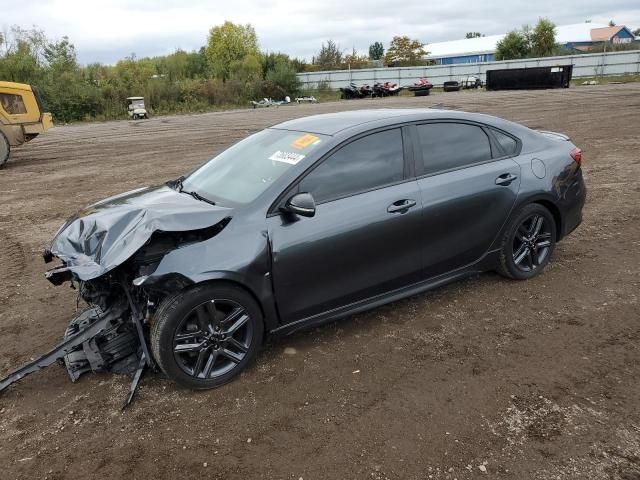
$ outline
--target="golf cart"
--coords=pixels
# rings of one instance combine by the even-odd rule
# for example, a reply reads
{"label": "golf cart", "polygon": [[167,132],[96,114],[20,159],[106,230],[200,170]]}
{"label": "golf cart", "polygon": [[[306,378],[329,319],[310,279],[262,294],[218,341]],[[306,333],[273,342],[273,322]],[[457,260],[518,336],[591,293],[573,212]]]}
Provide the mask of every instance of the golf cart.
{"label": "golf cart", "polygon": [[144,101],[144,97],[128,97],[127,99],[128,116],[134,120],[141,119],[148,119],[148,113],[145,106]]}

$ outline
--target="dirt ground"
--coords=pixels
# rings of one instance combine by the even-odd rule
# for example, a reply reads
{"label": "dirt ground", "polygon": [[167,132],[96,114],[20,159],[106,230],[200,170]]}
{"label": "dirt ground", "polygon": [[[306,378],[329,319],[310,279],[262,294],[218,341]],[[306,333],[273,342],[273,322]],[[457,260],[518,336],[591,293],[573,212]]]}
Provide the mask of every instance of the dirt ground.
{"label": "dirt ground", "polygon": [[640,133],[640,83],[533,92],[460,92],[423,97],[356,101],[102,123],[58,127],[16,152],[0,175],[0,376],[57,343],[76,308],[76,296],[68,287],[54,287],[46,282],[40,252],[66,217],[87,204],[115,193],[178,177],[238,138],[281,120],[317,113],[360,108],[429,106],[440,102],[449,108],[495,114],[536,128],[565,132],[584,150],[584,171],[589,190],[583,225],[559,245],[545,274],[527,282],[508,281],[490,273],[290,337],[269,342],[256,361],[236,382],[217,390],[197,393],[180,389],[159,374],[146,374],[133,405],[122,413],[120,407],[130,383],[127,377],[90,374],[73,384],[58,364],[27,378],[0,396],[0,478],[5,479],[121,478],[302,479],[605,479],[640,480]]}

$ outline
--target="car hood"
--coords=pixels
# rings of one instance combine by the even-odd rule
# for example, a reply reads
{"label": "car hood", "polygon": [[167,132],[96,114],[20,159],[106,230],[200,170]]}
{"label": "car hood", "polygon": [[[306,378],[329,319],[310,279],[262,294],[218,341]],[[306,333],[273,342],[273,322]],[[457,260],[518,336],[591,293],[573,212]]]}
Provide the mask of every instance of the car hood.
{"label": "car hood", "polygon": [[231,209],[213,205],[195,199],[187,194],[181,193],[167,186],[159,186],[139,189],[109,198],[90,206],[69,219],[56,234],[49,249],[51,253],[65,262],[64,267],[50,271],[49,273],[73,272],[78,279],[87,280],[99,277],[126,261],[147,242],[155,231],[175,232],[197,230],[210,227],[230,216]]}

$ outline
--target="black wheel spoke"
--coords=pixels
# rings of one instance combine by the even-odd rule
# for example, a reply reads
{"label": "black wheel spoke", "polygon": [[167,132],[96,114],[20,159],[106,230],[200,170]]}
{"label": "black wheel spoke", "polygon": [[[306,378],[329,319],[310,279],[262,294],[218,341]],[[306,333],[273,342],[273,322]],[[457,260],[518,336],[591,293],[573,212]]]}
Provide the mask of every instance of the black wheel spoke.
{"label": "black wheel spoke", "polygon": [[230,345],[234,347],[238,350],[243,353],[246,353],[248,350],[248,346],[232,337],[228,337],[226,341],[228,345]]}
{"label": "black wheel spoke", "polygon": [[528,236],[532,236],[534,232],[539,219],[539,215],[534,215],[530,220],[529,229],[528,227],[527,233],[528,231]]}
{"label": "black wheel spoke", "polygon": [[202,349],[199,354],[196,361],[195,365],[193,369],[193,376],[198,377],[203,368],[204,365],[209,353],[206,349]]}
{"label": "black wheel spoke", "polygon": [[225,348],[220,351],[220,354],[224,356],[233,362],[237,364],[238,363],[244,358],[244,354],[239,354],[228,349]]}
{"label": "black wheel spoke", "polygon": [[533,227],[532,236],[534,237],[540,234],[544,221],[544,218],[541,216],[536,216],[532,222],[532,229]]}
{"label": "black wheel spoke", "polygon": [[180,354],[200,351],[202,348],[202,343],[187,343],[185,344],[181,344],[175,345],[174,350],[174,352]]}
{"label": "black wheel spoke", "polygon": [[229,314],[224,317],[221,323],[227,325],[234,322],[240,318],[241,318],[244,313],[245,315],[245,311],[243,308],[239,307],[234,309],[229,313]]}
{"label": "black wheel spoke", "polygon": [[204,365],[203,373],[203,377],[205,378],[209,378],[213,369],[216,360],[218,356],[218,351],[214,351],[210,353],[205,366]]}
{"label": "black wheel spoke", "polygon": [[538,240],[538,241],[536,244],[536,248],[539,249],[543,249],[550,246],[551,245],[551,241],[549,240],[541,240],[543,241]]}
{"label": "black wheel spoke", "polygon": [[196,340],[204,335],[202,331],[198,330],[198,331],[184,333],[175,335],[174,340],[177,342],[188,342],[195,343]]}
{"label": "black wheel spoke", "polygon": [[[235,334],[240,328],[246,324],[249,319],[249,317],[242,308],[240,312],[234,315],[235,320],[233,324],[225,330],[225,334],[230,335]],[[229,323],[226,320],[225,318],[225,323]]]}
{"label": "black wheel spoke", "polygon": [[534,267],[535,262],[534,261],[534,252],[530,249],[528,249],[527,261],[529,269],[533,269]]}
{"label": "black wheel spoke", "polygon": [[519,248],[514,254],[514,262],[517,266],[518,265],[522,262],[527,255],[528,255],[529,250],[524,244],[519,247]]}

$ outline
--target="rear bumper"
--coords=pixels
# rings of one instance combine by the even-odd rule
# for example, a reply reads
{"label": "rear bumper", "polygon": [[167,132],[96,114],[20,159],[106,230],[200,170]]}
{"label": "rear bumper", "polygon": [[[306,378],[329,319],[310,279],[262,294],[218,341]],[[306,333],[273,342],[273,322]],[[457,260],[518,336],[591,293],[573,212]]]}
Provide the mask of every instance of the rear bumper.
{"label": "rear bumper", "polygon": [[562,230],[559,237],[561,239],[569,234],[574,230],[582,223],[583,215],[583,208],[586,201],[587,189],[582,177],[582,173],[579,169],[576,180],[566,192],[563,204],[563,213]]}

